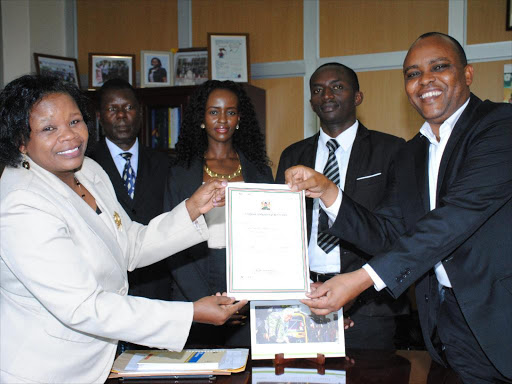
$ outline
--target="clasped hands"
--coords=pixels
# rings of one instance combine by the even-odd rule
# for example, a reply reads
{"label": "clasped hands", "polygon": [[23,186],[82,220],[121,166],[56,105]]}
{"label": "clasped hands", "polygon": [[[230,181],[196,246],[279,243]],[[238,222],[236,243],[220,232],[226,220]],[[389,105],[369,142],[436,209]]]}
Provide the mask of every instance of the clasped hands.
{"label": "clasped hands", "polygon": [[[310,307],[312,312],[318,315],[326,315],[332,312],[337,311],[342,307],[352,302],[360,294],[365,290],[374,284],[367,272],[362,268],[352,272],[338,275],[321,284],[313,284],[311,293],[306,294],[309,299],[301,300],[301,302]],[[338,186],[322,174],[310,168],[303,166],[295,166],[286,170],[285,175],[285,181],[292,191],[305,191],[306,196],[313,198],[320,198],[325,206],[329,207],[336,201],[339,191]]]}

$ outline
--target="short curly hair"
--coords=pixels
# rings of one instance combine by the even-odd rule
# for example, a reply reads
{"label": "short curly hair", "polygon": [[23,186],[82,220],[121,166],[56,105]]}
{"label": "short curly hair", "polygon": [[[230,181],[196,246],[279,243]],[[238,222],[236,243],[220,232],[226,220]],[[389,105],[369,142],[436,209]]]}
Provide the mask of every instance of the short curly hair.
{"label": "short curly hair", "polygon": [[30,133],[31,131],[29,123],[30,115],[33,106],[44,97],[50,94],[60,93],[67,94],[73,98],[81,112],[84,120],[88,127],[90,134],[93,127],[93,122],[89,110],[89,99],[75,85],[63,82],[61,79],[52,76],[30,75],[25,75],[10,82],[0,94],[0,163],[14,167],[20,166],[22,157],[19,147],[30,140]]}
{"label": "short curly hair", "polygon": [[241,117],[239,127],[233,135],[233,147],[240,152],[261,171],[270,164],[265,147],[265,139],[258,123],[252,102],[242,86],[232,81],[225,81],[209,80],[199,86],[192,96],[185,110],[178,141],[176,145],[176,163],[189,167],[193,159],[202,159],[208,147],[207,133],[199,127],[204,122],[206,103],[211,92],[217,89],[223,89],[231,91],[238,97],[238,110]]}

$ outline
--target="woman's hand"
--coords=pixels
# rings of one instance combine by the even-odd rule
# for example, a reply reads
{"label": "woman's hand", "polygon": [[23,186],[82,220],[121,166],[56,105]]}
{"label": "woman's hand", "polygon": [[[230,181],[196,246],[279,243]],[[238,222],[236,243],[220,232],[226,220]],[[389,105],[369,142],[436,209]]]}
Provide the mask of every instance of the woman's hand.
{"label": "woman's hand", "polygon": [[235,303],[235,299],[223,295],[219,296],[208,296],[200,299],[193,303],[194,307],[194,311],[193,320],[197,322],[216,325],[221,325],[223,324],[247,304],[247,300],[243,300]]}
{"label": "woman's hand", "polygon": [[201,215],[209,211],[214,207],[224,206],[225,188],[227,185],[227,181],[223,181],[218,179],[210,179],[198,188],[190,198],[186,202],[186,206],[192,221],[196,220]]}

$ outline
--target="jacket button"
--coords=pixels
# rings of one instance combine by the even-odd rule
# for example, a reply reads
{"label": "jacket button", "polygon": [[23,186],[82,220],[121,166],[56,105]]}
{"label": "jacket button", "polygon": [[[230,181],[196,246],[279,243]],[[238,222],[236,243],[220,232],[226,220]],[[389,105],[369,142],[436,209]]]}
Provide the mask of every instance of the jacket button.
{"label": "jacket button", "polygon": [[427,296],[425,293],[425,302],[428,302],[429,300],[428,294]]}
{"label": "jacket button", "polygon": [[124,296],[125,294],[126,296],[127,290],[126,288],[122,288],[119,292],[120,294]]}

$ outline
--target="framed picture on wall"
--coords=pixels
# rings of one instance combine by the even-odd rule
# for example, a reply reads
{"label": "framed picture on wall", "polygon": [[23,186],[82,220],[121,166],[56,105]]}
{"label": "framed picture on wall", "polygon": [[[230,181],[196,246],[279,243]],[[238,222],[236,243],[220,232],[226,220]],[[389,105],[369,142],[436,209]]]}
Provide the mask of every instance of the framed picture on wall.
{"label": "framed picture on wall", "polygon": [[512,0],[507,0],[507,10],[506,21],[507,19],[506,28],[508,30],[512,30]]}
{"label": "framed picture on wall", "polygon": [[125,54],[93,53],[89,53],[89,88],[95,89],[100,87],[107,81],[114,78],[120,78],[125,80],[135,87],[135,55]]}
{"label": "framed picture on wall", "polygon": [[34,53],[35,66],[37,74],[44,75],[51,75],[56,76],[67,82],[73,83],[78,87],[80,87],[79,75],[78,70],[77,60],[74,58],[63,57],[43,54],[38,53]]}
{"label": "framed picture on wall", "polygon": [[214,33],[208,33],[207,37],[208,45],[209,69],[210,78],[217,80],[231,80],[237,82],[249,82],[250,77],[249,54],[249,34],[236,34]]}
{"label": "framed picture on wall", "polygon": [[191,48],[187,49],[181,49],[174,54],[174,86],[194,85],[198,85],[208,80],[208,52],[207,48]]}
{"label": "framed picture on wall", "polygon": [[141,51],[140,58],[141,56],[141,87],[154,87],[171,86],[173,78],[172,73],[172,51]]}

